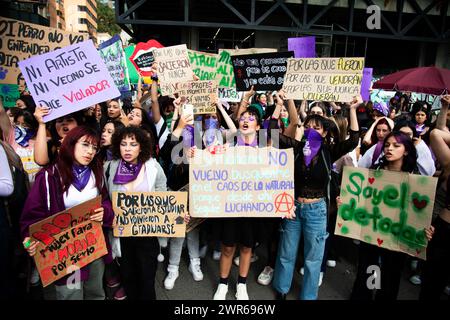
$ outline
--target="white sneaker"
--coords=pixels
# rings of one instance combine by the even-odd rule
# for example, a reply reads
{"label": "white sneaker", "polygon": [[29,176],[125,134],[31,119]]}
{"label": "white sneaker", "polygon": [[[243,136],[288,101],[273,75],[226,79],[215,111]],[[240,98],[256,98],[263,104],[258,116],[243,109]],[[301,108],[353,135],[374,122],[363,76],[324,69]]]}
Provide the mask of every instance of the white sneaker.
{"label": "white sneaker", "polygon": [[300,274],[303,275],[304,275],[304,267],[301,267],[301,269],[299,271]]}
{"label": "white sneaker", "polygon": [[179,275],[178,268],[178,266],[176,269],[171,266],[169,266],[168,269],[169,272],[164,281],[164,285],[165,289],[169,290],[173,289],[175,282]]}
{"label": "white sneaker", "polygon": [[324,273],[322,272],[320,272],[319,281],[318,286],[320,287],[323,281],[323,279]]}
{"label": "white sneaker", "polygon": [[191,273],[193,276],[194,281],[202,281],[203,279],[203,274],[200,267],[200,258],[196,258],[198,259],[191,259],[191,262],[188,269]]}
{"label": "white sneaker", "polygon": [[[252,254],[250,262],[253,263],[259,259],[257,255],[256,254]],[[236,266],[240,266],[239,265],[240,256],[238,256],[234,258],[233,261]]]}
{"label": "white sneaker", "polygon": [[327,260],[327,266],[331,268],[332,268],[336,267],[336,260]]}
{"label": "white sneaker", "polygon": [[269,285],[271,282],[273,277],[273,273],[274,271],[270,266],[266,266],[263,271],[262,271],[258,277],[257,282],[262,285]]}
{"label": "white sneaker", "polygon": [[421,279],[419,275],[414,275],[412,276],[411,276],[409,280],[412,284],[416,285],[420,285],[421,283]]}
{"label": "white sneaker", "polygon": [[213,260],[217,260],[216,261],[220,260],[221,255],[221,251],[214,250],[213,253]]}
{"label": "white sneaker", "polygon": [[226,300],[226,295],[228,291],[228,285],[220,283],[214,295],[213,300]]}
{"label": "white sneaker", "polygon": [[249,300],[249,296],[248,296],[246,284],[242,283],[238,283],[236,292],[236,296],[235,294],[237,300]]}

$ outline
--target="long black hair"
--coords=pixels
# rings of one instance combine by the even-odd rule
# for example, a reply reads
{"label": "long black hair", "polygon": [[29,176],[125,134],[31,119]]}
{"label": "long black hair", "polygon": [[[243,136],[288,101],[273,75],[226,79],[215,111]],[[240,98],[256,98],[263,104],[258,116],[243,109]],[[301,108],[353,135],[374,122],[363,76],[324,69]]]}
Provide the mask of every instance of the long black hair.
{"label": "long black hair", "polygon": [[[404,155],[403,162],[401,169],[404,173],[405,172],[411,173],[418,172],[417,163],[417,151],[414,144],[412,139],[406,134],[402,132],[397,131],[393,131],[386,136],[384,140],[384,146],[390,137],[394,137],[396,141],[404,146],[406,155]],[[384,155],[380,160],[379,165],[376,165],[376,168],[382,169],[386,168],[389,162]]]}

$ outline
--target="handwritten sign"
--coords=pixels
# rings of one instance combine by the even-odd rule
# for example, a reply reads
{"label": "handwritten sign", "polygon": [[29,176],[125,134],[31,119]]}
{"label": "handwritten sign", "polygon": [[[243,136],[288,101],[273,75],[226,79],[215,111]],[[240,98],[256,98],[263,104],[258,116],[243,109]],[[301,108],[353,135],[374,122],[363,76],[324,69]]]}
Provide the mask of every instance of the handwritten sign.
{"label": "handwritten sign", "polygon": [[154,40],[150,40],[146,42],[141,42],[136,45],[133,53],[130,58],[130,60],[134,65],[141,75],[148,77],[152,76],[151,67],[155,61],[154,57],[153,52],[156,48],[164,48],[158,41]]}
{"label": "handwritten sign", "polygon": [[216,79],[217,66],[219,59],[219,54],[214,54],[206,53],[192,50],[188,50],[188,54],[191,66],[194,73],[196,75],[202,80],[212,80]]}
{"label": "handwritten sign", "polygon": [[19,62],[19,66],[25,78],[36,105],[48,106],[51,110],[50,114],[44,117],[44,121],[47,122],[65,115],[69,114],[112,98],[118,97],[120,94],[91,40],[65,47],[39,56],[34,56],[26,60]]}
{"label": "handwritten sign", "polygon": [[283,89],[286,93],[287,99],[312,100],[316,100],[340,102],[350,102],[354,96],[360,93],[362,77],[362,73],[364,66],[364,58],[290,58],[287,63],[287,72],[284,80]]}
{"label": "handwritten sign", "polygon": [[34,55],[39,55],[70,45],[84,41],[88,39],[88,34],[66,32],[59,29],[46,27],[32,23],[1,17],[0,18],[0,75],[0,83],[7,84],[16,84],[24,86],[24,83],[20,83],[21,79],[21,71],[18,66],[18,62],[26,59]]}
{"label": "handwritten sign", "polygon": [[432,214],[435,198],[435,193],[437,182],[437,178],[383,170],[371,170],[362,168],[344,167],[343,177],[341,189],[341,197],[343,204],[339,207],[335,230],[335,234],[360,240],[373,245],[395,251],[399,251],[425,260],[427,241],[423,229],[431,225]]}
{"label": "handwritten sign", "polygon": [[116,86],[120,92],[125,92],[130,91],[130,83],[127,64],[126,60],[126,56],[122,47],[122,43],[120,38],[117,34],[115,36],[99,45],[99,51],[100,55],[104,62],[107,67],[108,71],[113,79]]}
{"label": "handwritten sign", "polygon": [[155,61],[158,62],[158,78],[160,85],[162,95],[170,95],[174,93],[176,88],[177,83],[192,81],[193,79],[193,72],[190,64],[186,45],[178,45],[169,47],[161,48],[154,50]]}
{"label": "handwritten sign", "polygon": [[235,90],[237,89],[231,88],[227,88],[222,87],[218,88],[218,98],[229,102],[239,102],[242,100],[244,93],[245,92],[239,92]]}
{"label": "handwritten sign", "polygon": [[222,152],[216,152],[212,154],[207,150],[197,150],[189,168],[189,197],[190,213],[192,217],[202,218],[225,217],[281,217],[294,209],[294,157],[292,149],[281,150],[273,148],[255,148],[238,146],[228,148]]}
{"label": "handwritten sign", "polygon": [[290,51],[294,51],[294,57],[297,58],[312,58],[316,57],[315,46],[315,38],[314,36],[310,36],[308,37],[304,37],[288,38],[288,50]]}
{"label": "handwritten sign", "polygon": [[0,98],[4,107],[13,107],[16,105],[16,101],[20,98],[19,87],[18,85],[12,84],[0,84]]}
{"label": "handwritten sign", "polygon": [[107,254],[107,249],[101,223],[89,220],[92,211],[101,206],[101,195],[93,199],[56,214],[30,226],[30,237],[38,243],[34,259],[44,287],[101,257]]}
{"label": "handwritten sign", "polygon": [[215,80],[207,80],[205,81],[193,81],[182,83],[177,83],[176,92],[179,94],[177,95],[186,97],[186,103],[194,105],[194,114],[199,114],[216,113],[216,107],[215,102],[217,99],[217,84]]}
{"label": "handwritten sign", "polygon": [[362,81],[361,86],[361,94],[363,101],[369,101],[370,99],[370,89],[372,81],[373,69],[374,68],[364,68],[363,73]]}
{"label": "handwritten sign", "polygon": [[287,59],[293,57],[293,52],[281,52],[277,53],[267,53],[251,55],[247,55],[231,56],[234,70],[237,91],[249,91],[253,85],[255,90],[277,90],[281,89],[286,71],[286,67]]}
{"label": "handwritten sign", "polygon": [[153,236],[164,237],[185,237],[186,225],[184,221],[184,216],[188,212],[186,192],[160,192],[144,193],[114,192],[112,201],[116,222],[116,226],[113,231],[115,237],[149,237]]}

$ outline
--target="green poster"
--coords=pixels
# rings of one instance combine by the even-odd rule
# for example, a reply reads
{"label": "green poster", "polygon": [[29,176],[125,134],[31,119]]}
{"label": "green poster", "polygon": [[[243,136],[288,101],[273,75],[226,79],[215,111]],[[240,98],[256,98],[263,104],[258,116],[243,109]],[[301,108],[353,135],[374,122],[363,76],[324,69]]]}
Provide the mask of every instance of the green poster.
{"label": "green poster", "polygon": [[16,100],[20,98],[19,87],[18,85],[14,84],[0,84],[0,96],[4,107],[14,107],[16,104]]}
{"label": "green poster", "polygon": [[125,54],[126,58],[126,61],[128,69],[130,82],[133,84],[137,84],[139,79],[139,75],[136,69],[132,62],[131,64],[130,58],[134,51],[135,47],[135,45],[131,45],[125,48],[124,49]]}
{"label": "green poster", "polygon": [[191,66],[194,73],[196,75],[202,80],[214,80],[216,77],[217,68],[217,64],[219,59],[219,54],[213,54],[201,52],[200,51],[188,50],[188,54]]}

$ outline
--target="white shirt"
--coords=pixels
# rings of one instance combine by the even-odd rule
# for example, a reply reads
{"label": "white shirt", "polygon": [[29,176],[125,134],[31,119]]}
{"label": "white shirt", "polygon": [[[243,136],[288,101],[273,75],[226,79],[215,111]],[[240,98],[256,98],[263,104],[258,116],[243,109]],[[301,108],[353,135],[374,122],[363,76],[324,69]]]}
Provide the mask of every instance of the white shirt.
{"label": "white shirt", "polygon": [[95,183],[95,175],[91,172],[90,178],[87,184],[83,190],[79,191],[72,185],[69,186],[68,192],[64,192],[63,196],[65,208],[68,209],[73,207],[77,205],[92,199],[99,195],[99,193]]}

